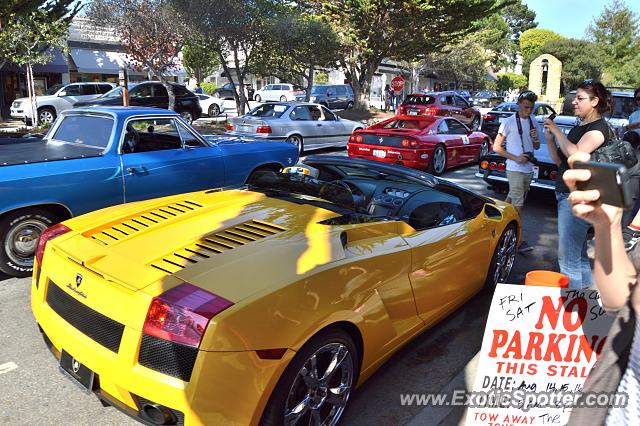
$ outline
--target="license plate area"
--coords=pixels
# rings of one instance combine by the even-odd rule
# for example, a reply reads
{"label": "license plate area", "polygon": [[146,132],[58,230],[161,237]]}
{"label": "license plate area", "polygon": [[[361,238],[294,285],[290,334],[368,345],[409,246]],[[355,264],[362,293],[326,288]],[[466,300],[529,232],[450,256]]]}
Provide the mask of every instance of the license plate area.
{"label": "license plate area", "polygon": [[539,168],[538,166],[534,166],[533,169],[533,179],[537,179],[539,175]]}
{"label": "license plate area", "polygon": [[70,354],[63,350],[62,349],[59,367],[62,372],[69,377],[82,389],[87,393],[91,393],[93,390],[95,375],[93,371],[89,369],[74,358]]}
{"label": "license plate area", "polygon": [[383,158],[387,157],[386,156],[386,150],[374,149],[372,153],[374,157]]}
{"label": "license plate area", "polygon": [[408,111],[408,115],[418,115],[419,110],[412,109]]}

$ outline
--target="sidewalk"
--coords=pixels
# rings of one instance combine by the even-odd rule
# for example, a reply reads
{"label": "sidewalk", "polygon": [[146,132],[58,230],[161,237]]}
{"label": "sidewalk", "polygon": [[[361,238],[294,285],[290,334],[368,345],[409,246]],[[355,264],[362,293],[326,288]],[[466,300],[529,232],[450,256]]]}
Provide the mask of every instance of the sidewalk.
{"label": "sidewalk", "polygon": [[[467,410],[465,406],[427,406],[409,421],[406,426],[422,426],[426,425],[435,426],[464,426]],[[444,388],[439,391],[439,394],[446,394],[449,402],[451,401],[452,395],[455,390],[460,390],[471,391],[474,383],[479,359],[478,352],[468,363],[465,368],[458,373]]]}
{"label": "sidewalk", "polygon": [[23,133],[27,131],[32,128],[32,126],[28,126],[21,120],[8,119],[6,120],[0,120],[0,133]]}

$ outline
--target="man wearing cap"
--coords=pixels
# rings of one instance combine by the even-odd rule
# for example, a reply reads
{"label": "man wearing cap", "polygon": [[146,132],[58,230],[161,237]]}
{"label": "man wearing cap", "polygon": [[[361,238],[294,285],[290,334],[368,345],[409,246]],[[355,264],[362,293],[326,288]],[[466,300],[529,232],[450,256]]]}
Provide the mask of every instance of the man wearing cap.
{"label": "man wearing cap", "polygon": [[[533,152],[540,147],[540,144],[534,122],[531,116],[538,95],[527,89],[519,94],[517,102],[519,108],[517,113],[503,120],[500,126],[493,145],[493,150],[506,159],[506,172],[509,185],[509,192],[505,201],[511,203],[520,214],[533,177],[534,166],[533,161]],[[528,252],[533,249],[524,239],[518,249],[520,253]]]}

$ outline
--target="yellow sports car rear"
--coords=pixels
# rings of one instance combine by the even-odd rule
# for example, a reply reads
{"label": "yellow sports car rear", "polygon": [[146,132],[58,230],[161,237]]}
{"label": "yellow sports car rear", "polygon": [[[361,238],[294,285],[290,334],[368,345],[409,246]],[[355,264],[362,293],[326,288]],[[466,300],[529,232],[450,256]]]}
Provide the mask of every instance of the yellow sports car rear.
{"label": "yellow sports car rear", "polygon": [[457,308],[478,291],[506,279],[513,263],[520,230],[518,214],[509,205],[472,194],[464,189],[413,170],[355,159],[325,156],[308,158],[302,166],[279,173],[267,172],[245,189],[205,191],[113,207],[68,220],[45,231],[37,248],[32,293],[32,309],[45,340],[66,375],[105,402],[149,424],[336,424],[347,406],[351,393],[403,344]]}

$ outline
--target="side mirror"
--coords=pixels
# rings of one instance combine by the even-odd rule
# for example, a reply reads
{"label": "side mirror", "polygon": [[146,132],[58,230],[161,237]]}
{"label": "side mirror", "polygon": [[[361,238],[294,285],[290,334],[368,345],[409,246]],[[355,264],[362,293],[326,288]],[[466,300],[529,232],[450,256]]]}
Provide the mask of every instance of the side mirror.
{"label": "side mirror", "polygon": [[67,96],[67,92],[66,91],[62,91],[58,93],[59,98],[60,97]]}

